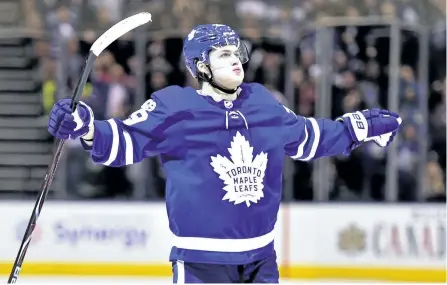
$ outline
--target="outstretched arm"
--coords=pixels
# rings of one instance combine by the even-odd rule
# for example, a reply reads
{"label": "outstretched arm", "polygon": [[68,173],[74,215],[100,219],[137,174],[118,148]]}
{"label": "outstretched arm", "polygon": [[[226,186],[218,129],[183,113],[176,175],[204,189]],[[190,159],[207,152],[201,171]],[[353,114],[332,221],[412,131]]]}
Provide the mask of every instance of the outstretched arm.
{"label": "outstretched arm", "polygon": [[149,156],[157,155],[163,152],[166,146],[165,131],[171,125],[175,123],[173,119],[168,119],[168,110],[158,98],[154,94],[152,98],[146,102],[126,120],[113,119],[107,120],[94,120],[93,112],[89,106],[84,103],[79,104],[76,112],[72,113],[69,107],[71,102],[69,99],[63,99],[57,102],[54,106],[50,116],[49,128],[49,132],[60,139],[74,139],[80,136],[83,147],[89,151],[94,162],[110,166],[121,166],[136,163]]}
{"label": "outstretched arm", "polygon": [[286,137],[285,150],[286,154],[292,158],[298,160],[307,161],[321,157],[338,155],[340,154],[349,155],[351,151],[364,142],[372,140],[381,146],[387,146],[392,140],[399,127],[401,120],[397,114],[384,110],[380,110],[376,109],[346,114],[342,117],[336,120],[308,118],[296,115],[290,110],[284,107],[285,111],[284,116],[284,121]]}
{"label": "outstretched arm", "polygon": [[93,124],[93,135],[83,137],[81,141],[85,149],[89,151],[94,162],[112,166],[120,166],[133,164],[138,162],[147,157],[157,155],[163,151],[163,144],[165,141],[164,131],[168,126],[166,122],[167,115],[166,110],[160,101],[154,95],[154,99],[149,100],[138,110],[131,114],[127,120],[111,119],[104,121],[95,120]]}

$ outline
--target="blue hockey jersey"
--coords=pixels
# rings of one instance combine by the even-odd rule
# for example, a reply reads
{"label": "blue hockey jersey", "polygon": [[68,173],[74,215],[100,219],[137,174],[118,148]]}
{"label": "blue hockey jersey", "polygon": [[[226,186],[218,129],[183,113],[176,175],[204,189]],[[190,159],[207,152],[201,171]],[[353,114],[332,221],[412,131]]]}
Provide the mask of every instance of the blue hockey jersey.
{"label": "blue hockey jersey", "polygon": [[116,167],[136,163],[147,157],[159,155],[167,175],[166,192],[166,202],[170,229],[175,237],[170,259],[204,263],[227,264],[245,264],[275,255],[273,246],[274,230],[281,198],[282,186],[282,166],[286,155],[299,160],[307,161],[320,157],[348,153],[353,142],[347,128],[343,122],[321,119],[305,118],[297,115],[277,102],[267,89],[255,83],[241,85],[241,92],[236,100],[216,102],[211,97],[199,95],[196,89],[171,86],[154,93],[152,98],[126,120],[111,119],[107,121],[95,121],[94,141],[92,147],[87,147],[94,162]]}

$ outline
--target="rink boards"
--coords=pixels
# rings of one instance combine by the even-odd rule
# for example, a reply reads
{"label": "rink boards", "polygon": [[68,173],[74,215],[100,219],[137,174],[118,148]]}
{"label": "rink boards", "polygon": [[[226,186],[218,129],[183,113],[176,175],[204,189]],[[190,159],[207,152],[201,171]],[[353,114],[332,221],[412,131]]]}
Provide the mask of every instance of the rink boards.
{"label": "rink boards", "polygon": [[[306,279],[343,279],[441,282],[446,280],[446,254],[445,205],[385,205],[363,204],[289,204],[281,207],[277,225],[275,246],[283,278]],[[42,275],[69,275],[167,277],[171,276],[171,268],[167,261],[171,244],[166,211],[163,203],[115,203],[109,202],[71,203],[47,202],[39,219],[37,227],[27,254],[22,272],[23,276]],[[18,250],[33,204],[29,203],[5,203],[0,203],[0,228],[2,241],[0,245],[0,274],[8,274]]]}

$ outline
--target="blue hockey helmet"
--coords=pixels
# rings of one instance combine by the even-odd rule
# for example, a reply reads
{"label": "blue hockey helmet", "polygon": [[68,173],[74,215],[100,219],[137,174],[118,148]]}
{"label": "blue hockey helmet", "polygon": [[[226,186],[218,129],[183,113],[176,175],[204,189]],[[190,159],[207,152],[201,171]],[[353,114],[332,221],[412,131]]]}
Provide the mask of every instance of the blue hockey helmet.
{"label": "blue hockey helmet", "polygon": [[246,63],[249,59],[248,51],[244,43],[240,39],[233,29],[226,25],[218,24],[207,24],[203,25],[200,25],[194,28],[184,40],[183,49],[183,53],[186,66],[193,77],[197,78],[200,76],[196,65],[199,60],[208,65],[209,65],[209,53],[214,49],[229,45],[234,45],[239,49],[237,54],[242,64]]}

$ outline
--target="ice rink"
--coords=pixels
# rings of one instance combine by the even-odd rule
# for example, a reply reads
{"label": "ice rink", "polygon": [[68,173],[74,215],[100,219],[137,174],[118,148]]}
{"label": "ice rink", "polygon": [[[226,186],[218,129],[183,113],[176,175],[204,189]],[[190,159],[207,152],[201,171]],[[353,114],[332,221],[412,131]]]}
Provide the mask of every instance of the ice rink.
{"label": "ice rink", "polygon": [[[36,277],[20,276],[16,284],[172,284],[171,279],[165,278],[140,278],[130,277],[132,278],[124,277],[74,277],[64,276],[58,277],[48,276]],[[7,276],[3,276],[3,284],[7,284]]]}
{"label": "ice rink", "polygon": [[[156,278],[114,277],[54,277],[50,276],[34,277],[20,276],[16,284],[150,284],[172,284],[171,279],[165,278]],[[323,284],[346,283],[346,281],[327,281],[303,280],[295,281],[281,280],[280,284],[303,284],[307,283],[318,284]],[[7,284],[7,276],[3,276],[3,284]],[[359,283],[357,282],[351,282],[347,281],[350,283]]]}

